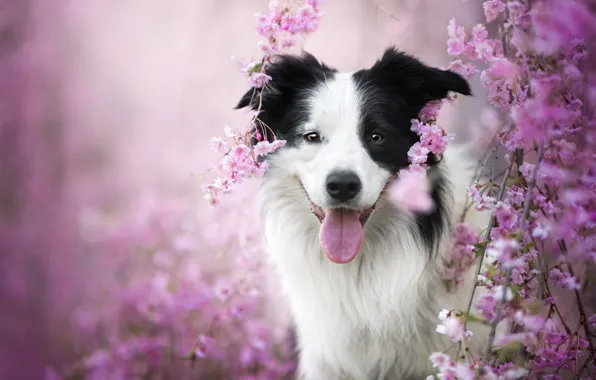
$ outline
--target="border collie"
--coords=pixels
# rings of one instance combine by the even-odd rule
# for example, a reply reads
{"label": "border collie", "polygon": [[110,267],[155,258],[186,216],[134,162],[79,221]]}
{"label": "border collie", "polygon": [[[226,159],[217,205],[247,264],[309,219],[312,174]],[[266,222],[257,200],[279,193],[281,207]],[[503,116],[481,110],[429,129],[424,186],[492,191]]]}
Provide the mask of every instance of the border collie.
{"label": "border collie", "polygon": [[[431,67],[407,54],[390,47],[371,68],[343,74],[320,62],[310,54],[280,56],[265,69],[272,79],[260,94],[253,88],[243,96],[236,108],[248,107],[259,112],[259,132],[271,140],[273,134],[287,145],[268,157],[269,166],[262,184],[262,219],[266,250],[273,265],[278,271],[289,302],[296,330],[299,349],[299,378],[310,380],[423,379],[434,372],[428,357],[434,352],[447,350],[455,344],[436,332],[440,309],[465,309],[474,273],[455,291],[449,292],[440,278],[441,270],[450,249],[451,228],[463,211],[467,186],[471,183],[474,161],[461,149],[449,148],[442,159],[431,156],[429,174],[435,207],[430,214],[407,215],[392,206],[385,195],[387,184],[401,168],[408,166],[407,150],[420,138],[411,130],[411,122],[427,102],[445,98],[450,91],[470,96],[470,88],[465,79],[453,72]],[[482,347],[487,332],[475,332],[468,346]]]}

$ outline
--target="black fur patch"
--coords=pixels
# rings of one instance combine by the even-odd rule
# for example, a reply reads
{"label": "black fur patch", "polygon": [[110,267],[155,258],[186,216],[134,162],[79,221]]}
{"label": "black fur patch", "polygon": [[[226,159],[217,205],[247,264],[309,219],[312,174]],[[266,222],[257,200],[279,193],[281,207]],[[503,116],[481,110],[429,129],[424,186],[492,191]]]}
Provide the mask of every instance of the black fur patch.
{"label": "black fur patch", "polygon": [[[393,48],[388,48],[382,58],[376,62],[372,68],[358,71],[353,75],[359,89],[363,92],[361,140],[372,158],[380,165],[395,173],[408,165],[407,153],[411,146],[419,140],[418,135],[411,130],[411,120],[418,117],[419,112],[428,102],[445,98],[451,90],[466,95],[470,94],[469,84],[462,77],[455,73],[426,66],[418,60]],[[370,136],[375,133],[381,133],[385,138],[381,144],[370,142]],[[431,155],[429,165],[437,164],[437,158]]]}
{"label": "black fur patch", "polygon": [[298,125],[307,121],[308,115],[305,102],[310,90],[314,89],[320,82],[333,78],[337,70],[329,67],[320,62],[312,55],[305,52],[302,56],[282,55],[277,57],[264,71],[273,79],[262,89],[250,89],[241,99],[236,108],[248,107],[256,111],[260,108],[258,119],[265,125],[257,125],[257,130],[271,142],[273,138],[272,131],[278,139],[286,140],[290,147],[302,139],[301,135],[293,133]]}
{"label": "black fur patch", "polygon": [[[362,93],[362,121],[360,135],[362,143],[374,161],[394,173],[409,165],[407,153],[411,146],[419,140],[419,136],[411,130],[411,120],[418,117],[419,112],[428,102],[445,98],[450,91],[471,95],[470,88],[466,80],[456,73],[427,66],[415,58],[389,47],[381,58],[374,64],[372,68],[358,71],[353,75],[359,89]],[[437,179],[433,181],[431,192],[436,207],[432,213],[417,215],[417,227],[420,238],[432,252],[436,250],[440,237],[448,226],[448,209],[445,203],[451,195],[447,193],[446,179],[439,173]],[[372,134],[380,134],[385,137],[381,143],[371,141]],[[436,156],[430,155],[429,164],[434,167],[439,161]]]}
{"label": "black fur patch", "polygon": [[430,251],[431,255],[436,253],[439,247],[440,238],[444,232],[448,230],[451,226],[449,224],[450,219],[449,208],[446,203],[453,196],[449,191],[447,184],[447,180],[441,175],[439,175],[432,186],[431,192],[431,196],[434,202],[435,206],[434,210],[430,213],[426,214],[418,214],[416,218],[418,233],[421,239]]}

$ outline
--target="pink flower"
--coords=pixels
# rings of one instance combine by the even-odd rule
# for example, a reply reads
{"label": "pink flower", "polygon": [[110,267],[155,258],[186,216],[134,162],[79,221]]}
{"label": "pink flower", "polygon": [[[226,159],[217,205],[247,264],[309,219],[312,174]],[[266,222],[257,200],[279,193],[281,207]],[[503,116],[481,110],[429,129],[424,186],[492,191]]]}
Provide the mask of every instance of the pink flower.
{"label": "pink flower", "polygon": [[210,140],[210,141],[212,149],[216,152],[221,153],[222,153],[228,150],[229,148],[228,144],[220,137],[215,137]]}
{"label": "pink flower", "polygon": [[422,145],[419,141],[412,146],[408,152],[408,156],[412,164],[417,165],[423,164],[427,161],[430,150]]}
{"label": "pink flower", "polygon": [[249,78],[249,82],[251,86],[256,88],[260,88],[262,87],[272,79],[270,76],[264,73],[259,72],[255,72],[251,74]]}
{"label": "pink flower", "polygon": [[452,38],[447,41],[447,47],[448,45],[447,51],[449,55],[456,57],[461,55],[464,51],[465,45],[463,41],[458,39],[457,39]]}
{"label": "pink flower", "polygon": [[407,170],[401,170],[397,179],[390,185],[389,192],[389,198],[395,206],[404,211],[409,212],[428,212],[432,210],[434,206],[434,202],[429,193],[429,189],[425,175],[424,169],[418,170],[409,169]]}
{"label": "pink flower", "polygon": [[487,22],[491,22],[495,20],[501,12],[505,12],[506,6],[501,0],[490,0],[484,2],[483,5],[485,17]]}
{"label": "pink flower", "polygon": [[264,156],[271,152],[271,144],[267,141],[260,141],[260,142],[256,144],[253,148],[253,152],[258,156]]}
{"label": "pink flower", "polygon": [[471,368],[470,364],[466,364],[461,362],[457,362],[456,365],[456,371],[457,379],[460,380],[472,380],[476,379],[475,372],[473,368]]}
{"label": "pink flower", "polygon": [[509,11],[511,19],[515,21],[513,22],[517,24],[519,23],[519,19],[525,15],[526,9],[525,5],[522,2],[518,1],[509,1],[507,4]]}
{"label": "pink flower", "polygon": [[567,272],[563,272],[557,268],[553,268],[555,269],[550,270],[549,277],[554,284],[562,288],[575,289],[579,289],[580,287],[579,283],[576,278],[572,276]]}
{"label": "pink flower", "polygon": [[436,330],[439,334],[447,335],[455,342],[461,341],[464,337],[464,334],[466,339],[472,334],[467,330],[465,335],[463,325],[460,319],[454,316],[445,319],[442,324],[437,325]]}
{"label": "pink flower", "polygon": [[512,62],[505,58],[493,58],[491,61],[491,65],[489,69],[487,69],[487,73],[494,79],[503,79],[512,80],[516,72],[516,67]]}
{"label": "pink flower", "polygon": [[475,48],[474,50],[477,55],[477,58],[485,62],[489,62],[492,57],[494,52],[493,47],[488,41],[480,41],[475,44]]}
{"label": "pink flower", "polygon": [[596,329],[596,314],[594,314],[588,318],[588,321],[591,325],[593,329]]}
{"label": "pink flower", "polygon": [[430,360],[433,366],[433,367],[437,368],[442,371],[442,370],[451,366],[452,366],[452,363],[450,358],[447,354],[440,352],[435,352],[430,355]]}
{"label": "pink flower", "polygon": [[451,311],[446,309],[442,309],[438,316],[439,320],[444,321],[449,317],[451,316]]}
{"label": "pink flower", "polygon": [[431,121],[435,121],[437,118],[442,105],[442,101],[433,101],[426,104],[420,112],[419,114],[420,120],[416,119],[412,119],[412,130],[419,132],[420,129],[418,127],[414,128],[414,124],[420,124],[420,122],[427,123]]}
{"label": "pink flower", "polygon": [[472,36],[474,41],[478,43],[486,40],[488,36],[488,32],[485,27],[485,26],[481,24],[478,24],[473,27],[472,32]]}
{"label": "pink flower", "polygon": [[249,155],[250,151],[250,149],[244,144],[238,144],[231,149],[230,154],[233,159],[237,160],[241,160],[245,158]]}
{"label": "pink flower", "polygon": [[460,26],[456,24],[455,18],[451,18],[449,21],[447,31],[448,29],[448,36],[451,38],[460,40],[464,40],[465,38],[465,30],[463,26]]}
{"label": "pink flower", "polygon": [[452,61],[448,66],[448,69],[457,73],[461,75],[466,78],[478,74],[479,70],[472,64],[466,64],[464,63],[460,60],[454,60],[456,61]]}
{"label": "pink flower", "polygon": [[505,380],[506,379],[511,380],[523,378],[528,374],[528,370],[523,368],[511,368],[506,371],[503,376]]}

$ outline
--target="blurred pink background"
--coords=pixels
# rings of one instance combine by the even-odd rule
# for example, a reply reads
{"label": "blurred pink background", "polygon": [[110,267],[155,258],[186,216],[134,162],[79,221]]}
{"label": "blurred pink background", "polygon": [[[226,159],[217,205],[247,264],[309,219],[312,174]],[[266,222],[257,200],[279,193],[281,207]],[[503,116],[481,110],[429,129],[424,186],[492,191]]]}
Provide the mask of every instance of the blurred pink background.
{"label": "blurred pink background", "polygon": [[[225,124],[238,127],[249,121],[246,113],[232,109],[249,85],[231,59],[257,57],[253,13],[267,11],[267,0],[87,0],[2,0],[0,10],[0,137],[0,192],[2,272],[2,303],[6,306],[0,327],[0,370],[1,378],[35,378],[56,355],[54,335],[60,328],[68,328],[72,301],[96,292],[95,286],[110,274],[103,268],[89,263],[82,248],[81,222],[89,224],[99,210],[127,214],[141,205],[175,202],[192,211],[198,219],[194,232],[208,239],[240,224],[251,224],[253,235],[257,212],[243,200],[250,199],[255,184],[246,184],[242,192],[231,197],[224,215],[212,213],[202,200],[199,174],[209,168],[217,157],[209,148],[208,138],[222,134]],[[466,26],[481,21],[482,9],[478,2],[419,0],[388,1],[358,0],[324,0],[324,16],[319,30],[305,41],[304,48],[331,66],[348,71],[370,66],[392,44],[438,67],[449,63],[445,46],[447,22],[453,16]],[[445,109],[443,125],[457,132],[479,117],[486,97],[477,82],[472,84],[475,97],[463,100],[457,112]],[[192,254],[199,266],[217,266],[212,251],[203,244]],[[267,316],[281,325],[287,322],[287,316],[276,302]],[[8,357],[19,355],[30,363],[26,367]]]}
{"label": "blurred pink background", "polygon": [[[189,186],[188,174],[200,172],[213,162],[208,147],[208,138],[221,134],[224,125],[238,126],[249,119],[243,112],[231,110],[248,85],[229,57],[249,58],[257,55],[253,13],[267,10],[267,1],[196,1],[149,1],[121,1],[71,2],[63,10],[51,42],[64,64],[58,67],[68,127],[76,130],[84,143],[74,155],[90,165],[103,161],[100,168],[78,167],[77,182],[95,188],[99,182],[120,194],[140,194],[157,189],[166,190]],[[386,1],[377,3],[369,0],[327,0],[322,4],[325,14],[319,31],[306,40],[304,48],[332,66],[348,71],[371,65],[388,45],[393,44],[420,57],[430,64],[446,65],[449,61],[445,51],[446,28],[449,17],[456,16],[463,24],[481,20],[481,7],[471,7],[460,0],[444,1]],[[465,101],[468,105],[483,100],[476,85],[477,99]],[[473,105],[469,110],[481,108]]]}

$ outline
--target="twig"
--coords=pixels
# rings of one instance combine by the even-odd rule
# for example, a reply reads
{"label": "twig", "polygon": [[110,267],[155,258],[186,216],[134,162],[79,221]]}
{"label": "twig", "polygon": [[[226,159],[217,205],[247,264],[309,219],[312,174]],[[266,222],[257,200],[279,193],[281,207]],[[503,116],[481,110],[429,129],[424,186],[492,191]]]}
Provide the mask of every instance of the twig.
{"label": "twig", "polygon": [[[489,160],[495,153],[498,158],[498,152],[501,145],[497,144],[491,151],[487,153],[481,164],[479,160],[479,162],[475,169],[473,174],[472,179],[469,185],[471,186],[484,172],[484,168]],[[466,197],[464,203],[465,207],[460,217],[460,222],[464,222],[466,216],[469,210],[472,206],[473,202],[468,203],[470,194],[466,193]],[[510,122],[508,118],[507,120],[503,121],[494,134],[488,144],[488,147],[490,147],[496,139],[498,135],[506,124]]]}
{"label": "twig", "polygon": [[[580,315],[580,322],[583,326],[585,335],[588,342],[589,347],[590,351],[590,356],[594,357],[595,348],[591,338],[590,330],[588,324],[588,320],[586,315],[585,308],[581,299],[578,289],[574,289],[574,293],[576,298]],[[561,250],[563,256],[567,257],[568,253],[567,245],[564,240],[559,240],[558,243]],[[575,278],[575,275],[570,263],[566,259],[565,261],[569,274]]]}
{"label": "twig", "polygon": [[[500,186],[500,191],[498,199],[500,201],[504,198],[506,186],[506,181],[509,177],[513,166],[513,159],[511,161],[504,178]],[[491,217],[485,236],[485,241],[489,239],[492,228],[496,225],[496,218],[493,213]],[[468,305],[466,310],[466,314],[469,314],[473,301],[473,299],[477,285],[476,280],[472,288],[470,296]],[[476,272],[476,277],[480,274],[482,267],[484,255],[482,255],[479,261]],[[464,326],[465,329],[465,323]]]}
{"label": "twig", "polygon": [[[464,320],[463,326],[465,332],[467,328],[467,317],[470,313],[476,289],[478,285],[477,279],[482,269],[484,259],[484,255],[481,255],[475,273],[473,285],[470,294]],[[506,182],[510,175],[511,171],[513,167],[514,161],[513,156],[510,161],[510,164],[500,186],[500,192],[498,198],[500,202],[505,196]],[[496,223],[496,217],[493,213],[489,222],[484,241],[488,241],[491,232]],[[461,343],[457,355],[458,357],[461,347]]]}
{"label": "twig", "polygon": [[[552,293],[548,284],[547,274],[551,270],[547,270],[547,263],[542,255],[537,255],[538,264],[541,268],[542,272],[541,276],[543,279],[543,284],[545,292],[548,297],[552,297]],[[569,335],[571,334],[571,330],[565,321],[559,309],[555,303],[553,303],[552,306],[559,318],[567,334]],[[541,250],[544,251],[544,248]]]}
{"label": "twig", "polygon": [[387,14],[387,16],[396,21],[402,21],[392,13],[387,10],[381,3],[381,0],[375,0],[375,3],[378,9]]}
{"label": "twig", "polygon": [[[501,298],[497,306],[496,312],[491,324],[491,329],[484,355],[481,361],[479,368],[480,374],[484,373],[484,366],[490,355],[495,338],[497,326],[506,302],[507,290],[511,280],[511,268],[507,268],[505,275],[505,279]],[[532,189],[535,186],[538,169],[542,160],[543,152],[543,145],[541,144],[538,149],[538,154],[537,161],[533,169],[532,175],[529,185],[528,183],[527,193],[524,202],[523,214],[521,218],[519,232],[520,230],[520,239],[523,239],[523,233],[526,220],[529,214],[530,209]],[[513,156],[512,161],[513,163],[514,157]]]}

